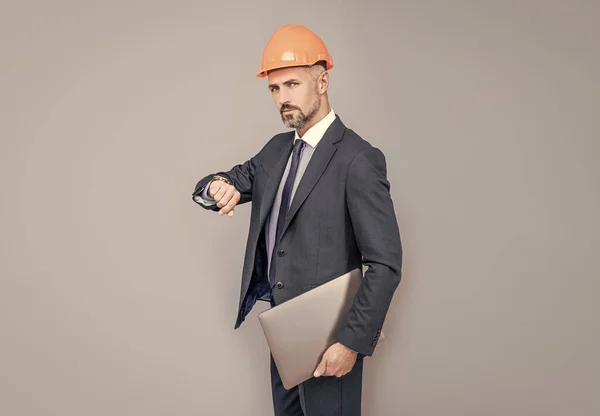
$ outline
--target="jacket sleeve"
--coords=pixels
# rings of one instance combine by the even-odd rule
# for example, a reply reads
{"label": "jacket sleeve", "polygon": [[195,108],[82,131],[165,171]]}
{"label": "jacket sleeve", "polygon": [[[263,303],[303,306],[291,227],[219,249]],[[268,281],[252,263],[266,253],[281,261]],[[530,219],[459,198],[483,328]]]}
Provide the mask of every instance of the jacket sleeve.
{"label": "jacket sleeve", "polygon": [[193,199],[197,202],[205,206],[209,206],[215,203],[215,199],[208,195],[208,189],[212,181],[209,181],[206,186],[201,187],[201,189],[194,196],[193,194]]}
{"label": "jacket sleeve", "polygon": [[228,178],[236,189],[240,194],[240,200],[237,205],[240,205],[251,201],[255,170],[260,162],[262,154],[266,148],[277,136],[275,136],[262,148],[260,152],[245,162],[233,166],[230,170],[212,173],[204,177],[198,181],[192,194],[192,200],[202,207],[212,211],[219,211],[220,209],[216,204],[213,199],[206,194],[206,188],[212,180],[213,176],[218,175]]}
{"label": "jacket sleeve", "polygon": [[390,192],[390,184],[386,177],[386,162],[384,154],[377,148],[370,146],[359,151],[349,166],[346,188],[346,201],[355,237],[362,256],[363,265],[368,266],[347,318],[338,335],[337,340],[351,349],[366,356],[371,356],[375,349],[384,321],[395,291],[401,279],[402,249],[399,229]]}

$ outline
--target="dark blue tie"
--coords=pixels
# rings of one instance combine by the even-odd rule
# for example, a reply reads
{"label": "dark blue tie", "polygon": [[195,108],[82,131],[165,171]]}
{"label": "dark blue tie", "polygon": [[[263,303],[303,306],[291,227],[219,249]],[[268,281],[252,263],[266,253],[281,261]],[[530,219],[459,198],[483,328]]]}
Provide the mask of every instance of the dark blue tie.
{"label": "dark blue tie", "polygon": [[290,198],[296,175],[302,150],[307,143],[300,139],[297,139],[294,144],[292,156],[291,166],[283,189],[280,208],[277,221],[276,236],[273,246],[273,254],[271,262],[271,272],[273,269],[275,250],[279,241],[284,224],[286,219],[286,215],[289,207]]}

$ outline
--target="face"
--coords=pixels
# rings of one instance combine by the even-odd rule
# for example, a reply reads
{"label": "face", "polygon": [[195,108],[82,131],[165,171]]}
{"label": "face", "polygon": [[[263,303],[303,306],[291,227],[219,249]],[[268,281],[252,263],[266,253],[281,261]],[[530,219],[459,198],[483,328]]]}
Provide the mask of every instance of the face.
{"label": "face", "polygon": [[323,88],[322,75],[315,77],[315,70],[307,67],[292,67],[273,70],[268,75],[268,79],[269,89],[272,95],[276,107],[280,113],[284,125],[290,128],[301,129],[310,121],[320,108],[321,102],[321,91]]}

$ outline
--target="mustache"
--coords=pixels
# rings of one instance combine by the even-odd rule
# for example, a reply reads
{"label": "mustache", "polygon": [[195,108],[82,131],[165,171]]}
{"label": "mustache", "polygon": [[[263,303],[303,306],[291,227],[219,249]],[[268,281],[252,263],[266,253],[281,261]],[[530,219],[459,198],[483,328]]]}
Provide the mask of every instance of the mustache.
{"label": "mustache", "polygon": [[286,110],[291,110],[295,109],[298,110],[300,109],[294,106],[288,105],[284,105],[280,108],[280,112],[282,112]]}

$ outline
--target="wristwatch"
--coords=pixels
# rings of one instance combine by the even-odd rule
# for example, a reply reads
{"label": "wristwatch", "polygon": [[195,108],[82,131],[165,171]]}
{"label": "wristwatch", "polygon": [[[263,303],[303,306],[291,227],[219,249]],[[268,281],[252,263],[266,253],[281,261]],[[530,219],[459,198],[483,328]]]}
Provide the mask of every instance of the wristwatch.
{"label": "wristwatch", "polygon": [[210,184],[215,180],[219,180],[224,182],[230,185],[232,185],[231,181],[223,176],[215,175],[209,183],[209,185],[208,183],[209,189],[208,188],[207,193],[211,198],[213,197],[210,193]]}

